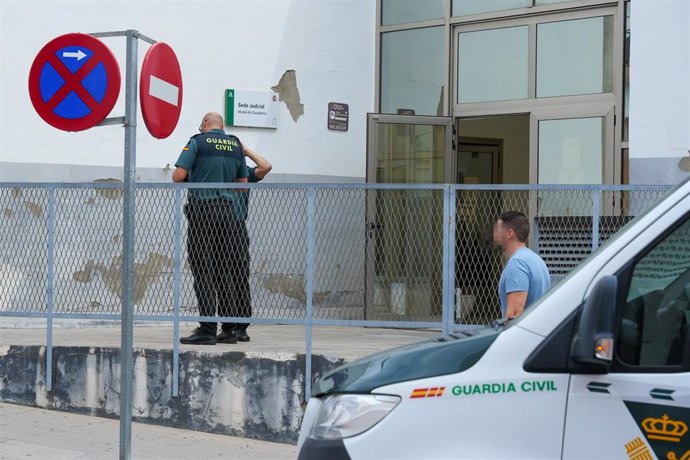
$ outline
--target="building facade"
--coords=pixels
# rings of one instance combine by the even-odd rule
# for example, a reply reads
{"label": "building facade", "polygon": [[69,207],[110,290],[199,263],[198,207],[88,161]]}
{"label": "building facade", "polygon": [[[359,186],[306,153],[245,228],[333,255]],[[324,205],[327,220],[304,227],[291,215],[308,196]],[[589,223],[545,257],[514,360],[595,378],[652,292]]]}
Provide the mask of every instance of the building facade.
{"label": "building facade", "polygon": [[377,112],[394,116],[369,116],[370,136],[369,177],[385,182],[408,182],[557,184],[675,183],[688,175],[688,24],[690,9],[688,1],[662,0],[454,0],[416,1],[380,0],[378,22]]}
{"label": "building facade", "polygon": [[[166,182],[178,153],[206,111],[224,112],[225,89],[272,92],[286,75],[294,76],[280,105],[276,129],[227,127],[274,162],[273,181],[332,181],[560,184],[676,183],[689,174],[688,142],[690,101],[688,64],[690,9],[688,0],[298,0],[167,2],[165,7],[154,1],[47,2],[6,0],[0,3],[2,27],[2,79],[0,113],[2,180],[89,180],[118,176],[122,162],[123,136],[119,126],[100,127],[79,133],[63,133],[43,123],[30,104],[27,87],[28,71],[37,52],[52,38],[71,31],[92,32],[133,29],[172,45],[182,65],[185,97],[180,121],[173,135],[162,141],[150,137],[139,119],[138,160],[141,180]],[[349,104],[348,131],[328,130],[328,107],[331,102]],[[124,77],[124,39],[106,37],[105,42],[116,53]],[[124,89],[111,115],[120,116],[124,111]],[[31,131],[31,142],[14,133]],[[148,45],[141,43],[140,62]]]}

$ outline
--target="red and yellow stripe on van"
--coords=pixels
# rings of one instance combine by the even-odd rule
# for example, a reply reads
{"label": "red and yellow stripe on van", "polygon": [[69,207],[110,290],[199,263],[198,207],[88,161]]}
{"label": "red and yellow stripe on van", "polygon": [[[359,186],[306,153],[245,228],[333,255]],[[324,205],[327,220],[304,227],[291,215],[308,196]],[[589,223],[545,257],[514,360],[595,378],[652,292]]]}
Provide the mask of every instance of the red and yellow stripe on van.
{"label": "red and yellow stripe on van", "polygon": [[445,387],[433,387],[431,388],[422,388],[414,389],[411,394],[410,398],[414,399],[416,398],[420,398],[439,397],[443,395]]}

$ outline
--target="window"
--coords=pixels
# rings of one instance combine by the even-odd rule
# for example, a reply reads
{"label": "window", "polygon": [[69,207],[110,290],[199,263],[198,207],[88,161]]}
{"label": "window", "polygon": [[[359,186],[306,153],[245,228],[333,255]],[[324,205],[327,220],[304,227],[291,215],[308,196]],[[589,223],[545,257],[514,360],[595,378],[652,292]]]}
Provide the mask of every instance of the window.
{"label": "window", "polygon": [[549,120],[539,121],[539,138],[538,153],[539,157],[538,172],[538,180],[540,184],[601,184],[603,180],[603,170],[605,127],[604,117],[570,119]]}
{"label": "window", "polygon": [[410,111],[417,115],[439,115],[443,113],[445,53],[444,27],[431,27],[384,33],[381,42],[381,112],[395,114],[401,111]]}
{"label": "window", "polygon": [[624,364],[644,366],[669,366],[682,364],[684,353],[688,345],[688,335],[690,327],[690,220],[687,220],[644,256],[634,267],[618,339],[618,357]]}
{"label": "window", "polygon": [[457,91],[459,103],[480,102],[521,99],[528,98],[528,26],[515,27],[460,33],[458,37],[458,86]]}
{"label": "window", "polygon": [[444,8],[445,0],[382,0],[382,25],[393,25],[414,22],[444,18],[445,14]]}
{"label": "window", "polygon": [[538,24],[537,29],[537,97],[544,97],[613,92],[613,16]]}
{"label": "window", "polygon": [[490,12],[527,7],[531,6],[533,0],[454,0],[453,5],[452,14],[455,16],[469,15]]}

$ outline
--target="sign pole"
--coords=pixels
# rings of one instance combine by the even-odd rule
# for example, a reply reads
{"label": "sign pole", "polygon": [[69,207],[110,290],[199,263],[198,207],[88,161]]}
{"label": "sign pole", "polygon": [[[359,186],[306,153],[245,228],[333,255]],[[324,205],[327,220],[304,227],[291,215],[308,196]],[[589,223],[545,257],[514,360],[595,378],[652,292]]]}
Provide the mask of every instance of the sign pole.
{"label": "sign pole", "polygon": [[120,397],[120,460],[128,460],[132,459],[132,409],[133,365],[133,302],[134,268],[135,217],[136,132],[137,100],[137,67],[138,51],[137,32],[133,30],[126,30],[126,76],[125,81],[126,91],[125,114],[125,152],[123,178],[124,193],[123,202],[123,237],[122,282],[121,358]]}

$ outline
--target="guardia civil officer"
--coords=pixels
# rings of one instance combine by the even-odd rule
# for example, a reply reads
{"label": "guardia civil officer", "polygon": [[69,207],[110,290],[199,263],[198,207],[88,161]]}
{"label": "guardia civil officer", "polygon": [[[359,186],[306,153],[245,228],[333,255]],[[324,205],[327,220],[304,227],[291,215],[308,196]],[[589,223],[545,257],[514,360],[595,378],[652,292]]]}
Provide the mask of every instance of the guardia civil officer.
{"label": "guardia civil officer", "polygon": [[[197,298],[200,316],[251,317],[251,303],[249,287],[249,241],[244,220],[237,217],[235,208],[242,202],[243,189],[190,189],[184,215],[188,218],[188,256],[194,280],[194,291]],[[249,173],[240,139],[224,132],[222,115],[212,112],[204,115],[199,129],[200,133],[190,138],[176,162],[173,177],[174,183],[183,181],[208,183],[247,182]],[[217,322],[200,322],[200,326],[196,328],[190,336],[181,338],[180,343],[187,344],[212,345],[218,343],[235,343],[249,340],[246,330],[248,324],[223,323],[217,337]]]}

